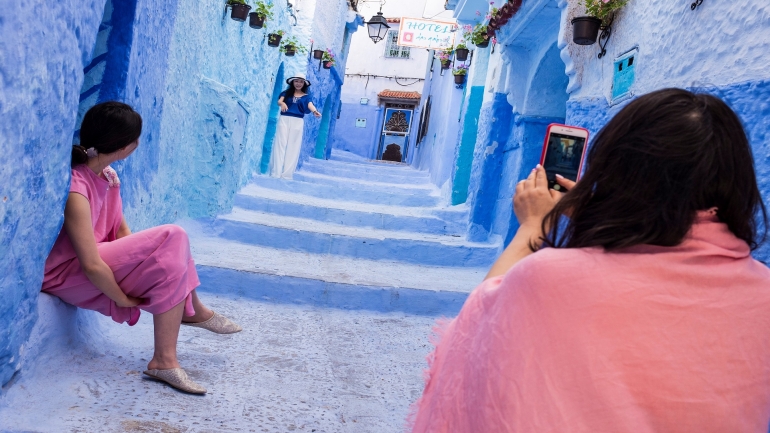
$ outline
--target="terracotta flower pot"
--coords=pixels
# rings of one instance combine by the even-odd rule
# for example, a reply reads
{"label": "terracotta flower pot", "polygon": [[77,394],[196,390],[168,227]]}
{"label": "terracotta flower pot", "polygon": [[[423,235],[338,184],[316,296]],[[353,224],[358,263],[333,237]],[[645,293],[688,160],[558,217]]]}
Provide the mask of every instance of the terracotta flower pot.
{"label": "terracotta flower pot", "polygon": [[591,16],[575,17],[571,22],[573,26],[573,42],[579,45],[593,45],[597,40],[599,30],[603,20]]}
{"label": "terracotta flower pot", "polygon": [[316,59],[322,59],[324,50],[313,50],[313,58]]}
{"label": "terracotta flower pot", "polygon": [[324,69],[331,69],[333,65],[333,62],[328,61],[324,61],[322,66],[323,66]]}
{"label": "terracotta flower pot", "polygon": [[249,26],[252,28],[259,29],[263,27],[265,19],[265,17],[257,14],[256,12],[253,12],[249,13]]}
{"label": "terracotta flower pot", "polygon": [[460,85],[464,83],[466,78],[466,75],[454,75],[454,79],[455,83],[456,84]]}
{"label": "terracotta flower pot", "polygon": [[244,22],[248,16],[251,6],[243,4],[231,4],[231,19],[236,20],[234,21]]}
{"label": "terracotta flower pot", "polygon": [[296,50],[294,46],[292,45],[288,45],[288,44],[284,46],[284,54],[287,56],[294,56],[296,52]]}
{"label": "terracotta flower pot", "polygon": [[466,61],[468,57],[469,51],[469,50],[465,48],[455,49],[455,56],[456,60],[461,61]]}
{"label": "terracotta flower pot", "polygon": [[283,35],[272,33],[268,35],[268,45],[272,47],[277,47],[281,44],[280,43],[282,36]]}

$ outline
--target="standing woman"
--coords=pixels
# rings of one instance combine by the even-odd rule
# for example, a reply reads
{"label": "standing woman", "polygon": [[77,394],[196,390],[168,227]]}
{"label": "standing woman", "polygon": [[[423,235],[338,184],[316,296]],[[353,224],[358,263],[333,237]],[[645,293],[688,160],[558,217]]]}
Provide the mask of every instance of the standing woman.
{"label": "standing woman", "polygon": [[155,351],[144,374],[188,393],[204,394],[207,390],[190,379],[178,363],[176,347],[181,324],[203,328],[219,334],[239,333],[241,327],[206,307],[199,299],[195,289],[200,284],[191,254],[187,233],[176,225],[164,225],[132,233],[123,217],[119,178],[109,164],[128,157],[138,147],[142,126],[141,116],[129,106],[118,102],[105,102],[92,107],[83,118],[80,133],[81,145],[73,147],[71,186],[64,213],[64,225],[45,263],[45,272],[41,290],[77,307],[98,311],[119,323],[137,324],[142,309],[153,315]]}
{"label": "standing woman", "polygon": [[295,170],[298,162],[302,141],[304,123],[303,118],[306,113],[312,113],[316,117],[322,117],[311,101],[311,97],[308,93],[308,89],[311,84],[302,74],[287,79],[288,88],[279,95],[278,104],[281,110],[281,114],[273,144],[270,162],[270,176],[291,179]]}

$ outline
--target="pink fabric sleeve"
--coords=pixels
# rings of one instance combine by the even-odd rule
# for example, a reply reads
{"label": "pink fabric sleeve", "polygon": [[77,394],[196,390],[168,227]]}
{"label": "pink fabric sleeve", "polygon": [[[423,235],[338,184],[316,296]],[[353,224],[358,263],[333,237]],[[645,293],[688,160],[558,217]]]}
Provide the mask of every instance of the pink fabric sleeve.
{"label": "pink fabric sleeve", "polygon": [[71,179],[70,192],[78,193],[82,195],[91,201],[91,198],[89,193],[88,184],[87,180],[83,176],[79,171],[73,169]]}

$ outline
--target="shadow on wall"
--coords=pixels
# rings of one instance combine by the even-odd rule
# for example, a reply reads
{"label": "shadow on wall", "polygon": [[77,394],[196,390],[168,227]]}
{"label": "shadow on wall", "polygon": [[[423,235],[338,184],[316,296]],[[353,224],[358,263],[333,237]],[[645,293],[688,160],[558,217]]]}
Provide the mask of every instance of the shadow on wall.
{"label": "shadow on wall", "polygon": [[284,77],[284,63],[281,63],[275,77],[274,83],[268,116],[266,129],[263,144],[263,149],[260,164],[260,174],[268,174],[270,160],[274,138],[277,130],[277,124],[280,117],[280,107],[278,107],[277,102],[279,95],[285,88]]}

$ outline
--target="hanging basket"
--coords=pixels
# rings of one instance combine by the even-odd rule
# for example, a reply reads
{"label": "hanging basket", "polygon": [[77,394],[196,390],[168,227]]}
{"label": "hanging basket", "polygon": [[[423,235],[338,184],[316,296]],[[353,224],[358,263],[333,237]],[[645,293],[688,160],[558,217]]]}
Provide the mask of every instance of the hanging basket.
{"label": "hanging basket", "polygon": [[253,12],[249,13],[249,26],[252,28],[257,29],[261,29],[264,25],[265,17],[256,13],[257,12]]}
{"label": "hanging basket", "polygon": [[484,48],[488,47],[490,41],[488,40],[490,39],[485,39],[484,41],[477,44],[476,43],[476,47],[480,48]]}
{"label": "hanging basket", "polygon": [[329,61],[324,61],[322,65],[324,69],[331,69],[333,65],[333,62]]}
{"label": "hanging basket", "polygon": [[598,33],[602,23],[602,20],[591,16],[575,17],[571,22],[573,26],[573,43],[580,45],[592,45],[597,41]]}
{"label": "hanging basket", "polygon": [[454,79],[455,83],[456,84],[460,85],[465,83],[466,75],[454,75]]}
{"label": "hanging basket", "polygon": [[468,57],[469,51],[468,49],[456,49],[455,54],[455,56],[456,60],[461,61],[466,61]]}
{"label": "hanging basket", "polygon": [[272,47],[279,47],[281,39],[282,39],[282,35],[274,33],[272,33],[268,35],[268,45]]}
{"label": "hanging basket", "polygon": [[284,45],[284,52],[286,56],[294,56],[296,52],[296,50],[294,46],[292,45],[287,45]]}
{"label": "hanging basket", "polygon": [[316,59],[322,59],[324,51],[322,50],[313,50],[313,58]]}
{"label": "hanging basket", "polygon": [[235,3],[237,4],[231,4],[231,19],[240,22],[244,22],[248,16],[251,6],[243,4]]}
{"label": "hanging basket", "polygon": [[446,70],[450,68],[451,62],[450,60],[442,60],[441,63],[441,69]]}

